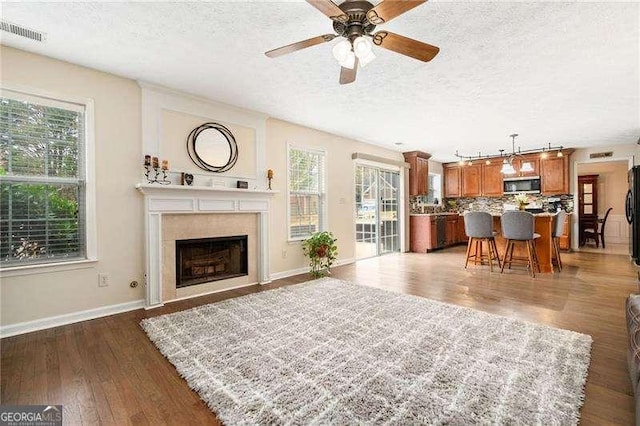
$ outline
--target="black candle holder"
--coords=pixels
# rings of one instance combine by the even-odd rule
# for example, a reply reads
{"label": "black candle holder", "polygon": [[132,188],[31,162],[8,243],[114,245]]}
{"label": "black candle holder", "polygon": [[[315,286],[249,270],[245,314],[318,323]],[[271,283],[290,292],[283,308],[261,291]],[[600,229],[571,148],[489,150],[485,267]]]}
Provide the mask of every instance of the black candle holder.
{"label": "black candle holder", "polygon": [[157,183],[163,185],[170,185],[171,181],[168,178],[168,171],[159,167],[154,167],[150,165],[145,165],[145,176],[149,184]]}

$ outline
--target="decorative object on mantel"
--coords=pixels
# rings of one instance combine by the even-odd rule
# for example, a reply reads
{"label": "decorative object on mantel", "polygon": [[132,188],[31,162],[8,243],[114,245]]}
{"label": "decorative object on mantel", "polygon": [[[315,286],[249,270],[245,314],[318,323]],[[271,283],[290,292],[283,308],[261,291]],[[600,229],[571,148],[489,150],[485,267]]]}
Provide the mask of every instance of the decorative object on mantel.
{"label": "decorative object on mantel", "polygon": [[330,274],[330,268],[337,257],[337,252],[336,239],[330,231],[323,231],[314,233],[307,239],[302,242],[303,254],[311,259],[309,264],[311,268],[310,273],[314,278],[319,278]]}
{"label": "decorative object on mantel", "polygon": [[274,173],[272,169],[268,169],[267,172],[268,186],[268,190],[272,190],[271,186],[272,180],[274,176]]}
{"label": "decorative object on mantel", "polygon": [[248,182],[246,181],[242,181],[238,180],[237,183],[237,188],[240,189],[248,189]]}
{"label": "decorative object on mantel", "polygon": [[237,161],[238,157],[238,149],[236,141],[233,135],[229,129],[221,124],[212,122],[208,122],[201,125],[192,130],[188,136],[187,141],[187,148],[188,154],[193,162],[200,168],[204,170],[219,173],[225,172],[231,169]]}
{"label": "decorative object on mantel", "polygon": [[520,210],[525,210],[527,204],[528,205],[529,204],[529,200],[528,196],[524,193],[518,193],[514,198],[514,200],[518,203],[519,209]]}
{"label": "decorative object on mantel", "polygon": [[[503,167],[502,165],[501,173],[506,174],[514,174],[518,172],[513,166],[513,161],[519,156],[524,158],[523,154],[542,153],[542,158],[546,158],[549,152],[557,150],[556,157],[564,157],[562,152],[563,146],[552,146],[550,142],[547,147],[544,147],[535,149],[521,150],[519,146],[517,153],[515,149],[515,138],[519,135],[514,133],[508,136],[512,138],[512,154],[505,154],[503,149],[499,149],[500,155],[483,155],[480,151],[476,157],[474,156],[461,155],[456,149],[455,156],[460,159],[460,164],[462,165],[466,163],[472,165],[473,160],[485,160],[486,164],[490,164],[491,159],[502,159]],[[522,164],[520,172],[533,172],[534,170],[530,162],[525,160]]]}
{"label": "decorative object on mantel", "polygon": [[181,175],[181,184],[184,185],[190,186],[193,184],[194,176],[191,174],[183,172]]}
{"label": "decorative object on mantel", "polygon": [[145,176],[148,182],[152,184],[154,183],[158,183],[162,185],[169,185],[172,183],[168,178],[169,162],[166,160],[159,161],[158,157],[152,157],[149,155],[145,155],[144,158]]}

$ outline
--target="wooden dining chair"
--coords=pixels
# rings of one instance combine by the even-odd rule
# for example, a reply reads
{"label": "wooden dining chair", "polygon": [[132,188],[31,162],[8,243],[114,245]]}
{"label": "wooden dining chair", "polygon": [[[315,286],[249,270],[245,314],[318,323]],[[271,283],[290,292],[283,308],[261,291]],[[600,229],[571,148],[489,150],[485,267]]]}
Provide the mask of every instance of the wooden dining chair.
{"label": "wooden dining chair", "polygon": [[585,244],[587,239],[593,239],[595,242],[597,249],[601,240],[603,249],[606,248],[605,243],[604,234],[606,222],[609,215],[613,208],[609,207],[607,210],[603,219],[599,219],[591,224],[585,226],[583,230],[583,237]]}

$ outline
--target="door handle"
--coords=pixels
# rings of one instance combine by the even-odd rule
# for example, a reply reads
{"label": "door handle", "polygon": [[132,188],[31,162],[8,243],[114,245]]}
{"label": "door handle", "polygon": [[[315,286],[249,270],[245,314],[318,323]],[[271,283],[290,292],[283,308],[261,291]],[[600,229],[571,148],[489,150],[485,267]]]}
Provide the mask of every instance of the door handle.
{"label": "door handle", "polygon": [[625,204],[625,211],[626,219],[630,225],[633,221],[633,216],[634,216],[632,199],[633,195],[631,191],[632,190],[629,190],[626,195]]}

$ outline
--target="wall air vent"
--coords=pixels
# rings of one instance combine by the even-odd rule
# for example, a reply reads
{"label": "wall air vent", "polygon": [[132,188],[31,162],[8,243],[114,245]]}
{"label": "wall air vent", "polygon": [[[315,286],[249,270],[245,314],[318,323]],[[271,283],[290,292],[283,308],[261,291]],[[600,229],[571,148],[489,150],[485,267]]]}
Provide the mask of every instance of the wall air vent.
{"label": "wall air vent", "polygon": [[40,42],[44,42],[46,39],[46,34],[32,29],[27,28],[23,26],[12,23],[6,21],[0,20],[0,30],[23,37]]}

